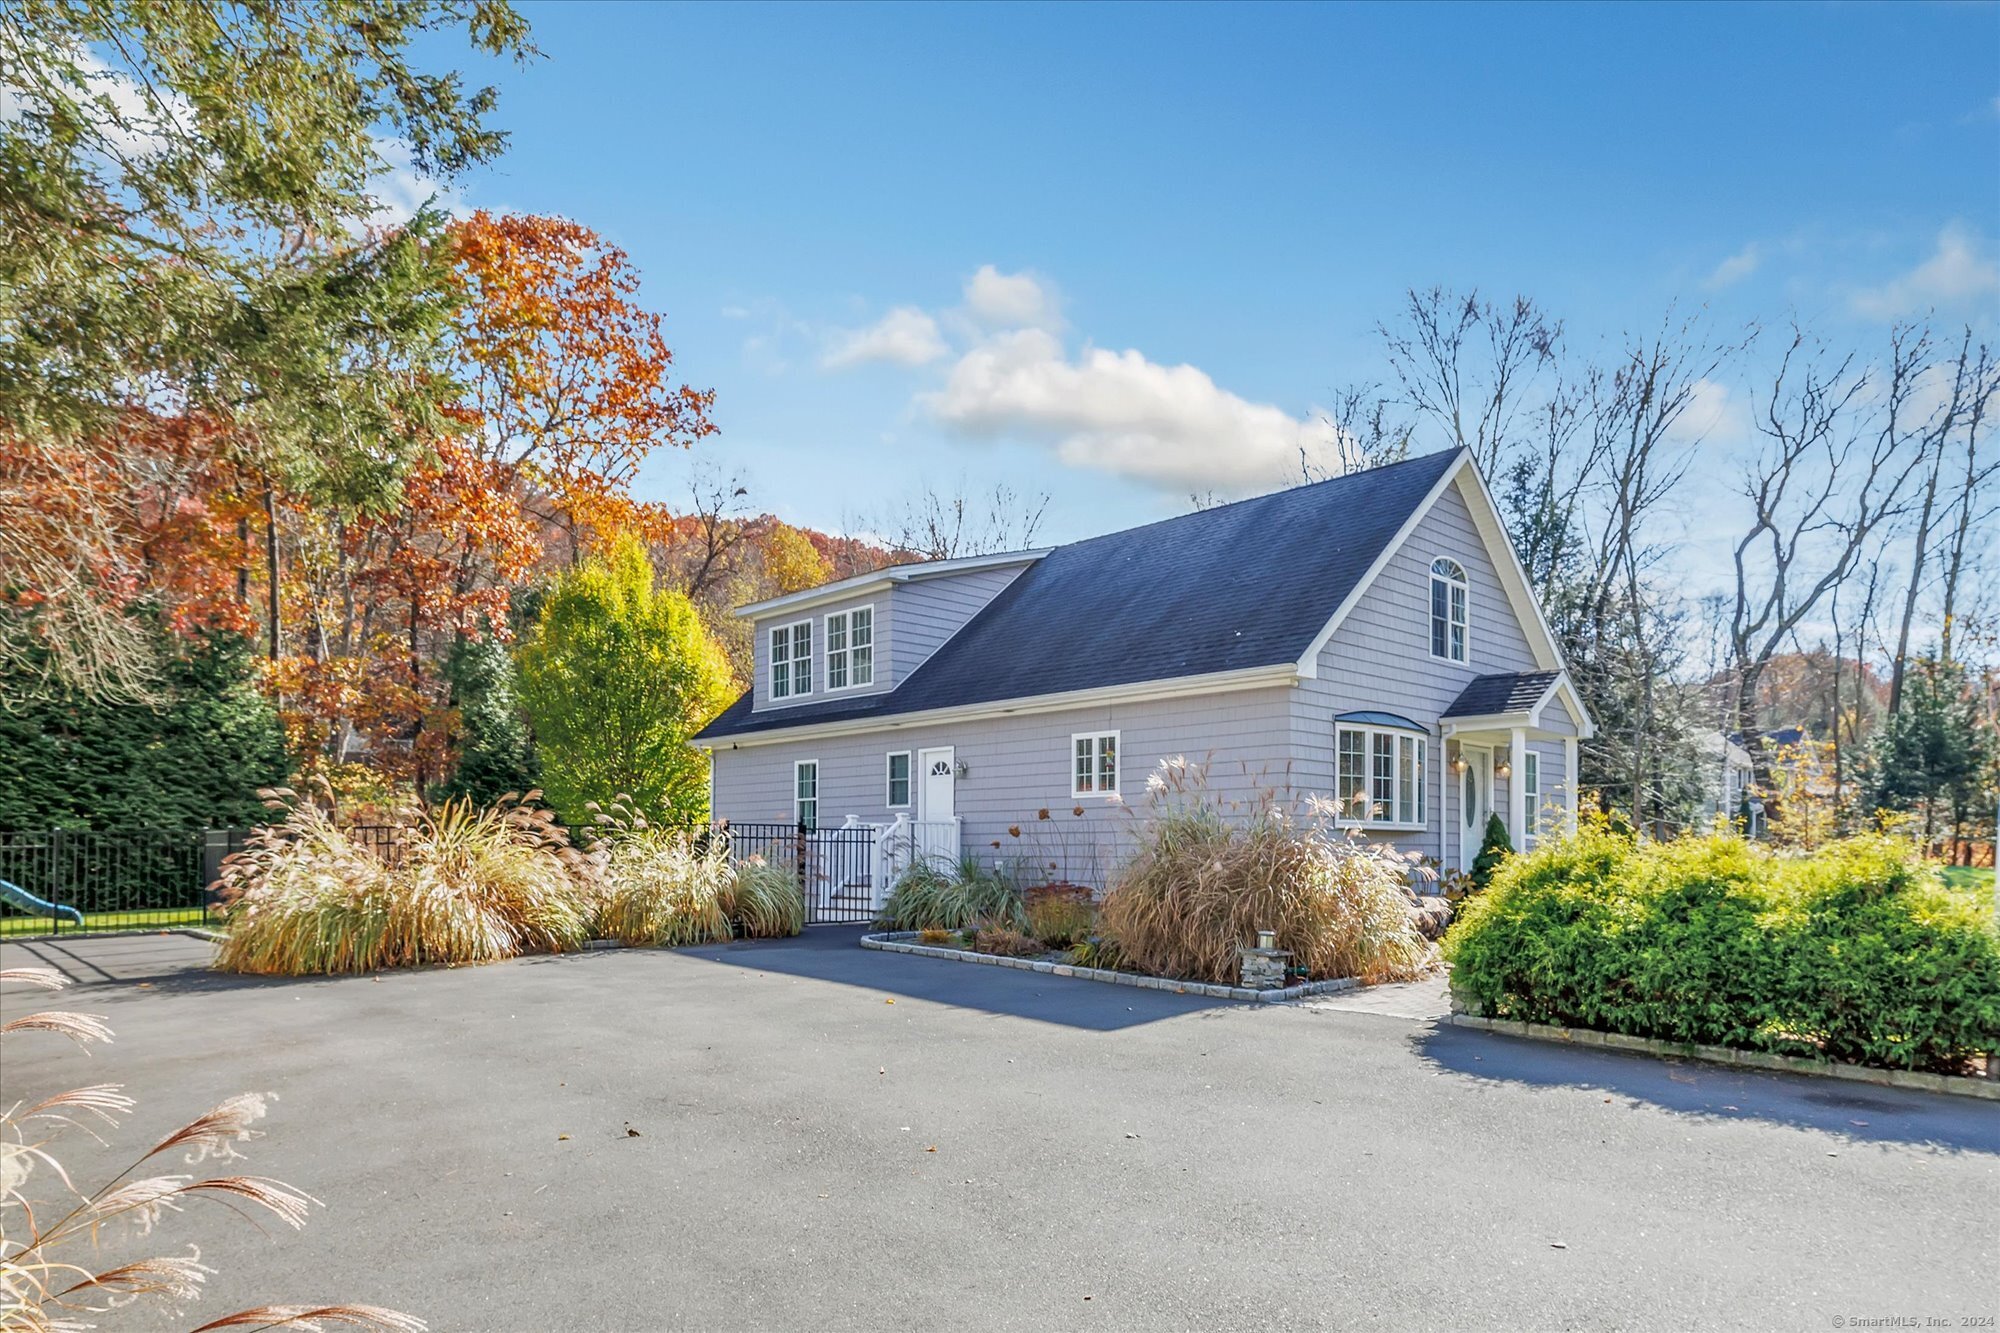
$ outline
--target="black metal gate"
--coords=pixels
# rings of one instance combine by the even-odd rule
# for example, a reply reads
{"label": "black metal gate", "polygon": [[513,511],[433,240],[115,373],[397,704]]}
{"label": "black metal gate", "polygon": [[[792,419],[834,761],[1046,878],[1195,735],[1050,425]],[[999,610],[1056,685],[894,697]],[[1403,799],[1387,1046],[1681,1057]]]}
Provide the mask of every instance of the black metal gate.
{"label": "black metal gate", "polygon": [[726,839],[731,859],[741,861],[756,858],[791,869],[802,888],[807,924],[865,924],[875,920],[877,899],[876,830],[866,825],[813,828],[803,824],[725,822],[714,826],[708,836]]}

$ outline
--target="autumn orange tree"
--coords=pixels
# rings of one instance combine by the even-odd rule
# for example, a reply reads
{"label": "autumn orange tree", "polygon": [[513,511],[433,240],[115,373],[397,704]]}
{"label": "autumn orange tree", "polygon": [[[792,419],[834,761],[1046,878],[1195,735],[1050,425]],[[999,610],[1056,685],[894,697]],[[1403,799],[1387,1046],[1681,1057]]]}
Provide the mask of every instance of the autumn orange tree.
{"label": "autumn orange tree", "polygon": [[676,383],[660,316],[637,303],[639,277],[626,257],[579,224],[555,218],[480,213],[452,224],[444,239],[453,267],[457,310],[442,369],[462,390],[445,417],[453,429],[426,440],[393,508],[356,512],[293,506],[287,516],[288,651],[273,663],[273,678],[296,749],[335,767],[364,756],[371,769],[422,786],[449,766],[455,729],[454,702],[440,665],[464,637],[509,637],[512,595],[545,572],[573,565],[583,550],[616,529],[645,534],[673,527],[667,513],[634,497],[631,486],[644,459],[661,448],[685,448],[715,431],[707,416],[714,394]]}
{"label": "autumn orange tree", "polygon": [[576,564],[593,531],[644,530],[662,516],[633,498],[631,487],[643,461],[661,447],[687,448],[713,433],[713,392],[676,383],[661,316],[637,304],[638,275],[625,254],[582,225],[557,217],[481,213],[456,224],[450,232],[457,272],[465,289],[456,334],[454,371],[466,388],[465,402],[483,457],[516,470],[529,512],[559,531],[564,564]]}

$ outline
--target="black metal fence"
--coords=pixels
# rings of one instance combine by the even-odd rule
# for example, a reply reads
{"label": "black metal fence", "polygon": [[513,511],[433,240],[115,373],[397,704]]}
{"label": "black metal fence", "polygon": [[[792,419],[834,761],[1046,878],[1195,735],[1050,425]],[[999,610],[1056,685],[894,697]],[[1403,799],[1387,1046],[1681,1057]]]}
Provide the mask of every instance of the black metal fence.
{"label": "black metal fence", "polygon": [[14,889],[0,889],[0,936],[86,929],[133,929],[201,925],[208,918],[209,888],[224,856],[242,845],[242,831],[149,829],[109,831],[0,831],[0,878]]}
{"label": "black metal fence", "polygon": [[874,830],[866,826],[813,828],[800,824],[764,823],[724,823],[697,830],[699,836],[723,841],[732,860],[740,862],[756,858],[791,870],[801,886],[808,924],[861,924],[873,921],[876,909],[876,847]]}
{"label": "black metal fence", "polygon": [[[244,848],[252,830],[148,830],[0,830],[0,878],[14,890],[0,889],[0,937],[87,931],[172,928],[214,924],[215,886],[224,858]],[[700,837],[720,841],[735,862],[758,858],[792,871],[801,886],[809,924],[868,923],[875,916],[879,874],[874,831],[866,826],[813,829],[801,824],[724,824],[697,828]],[[353,842],[392,864],[402,856],[405,830],[393,825],[350,825],[343,830]]]}

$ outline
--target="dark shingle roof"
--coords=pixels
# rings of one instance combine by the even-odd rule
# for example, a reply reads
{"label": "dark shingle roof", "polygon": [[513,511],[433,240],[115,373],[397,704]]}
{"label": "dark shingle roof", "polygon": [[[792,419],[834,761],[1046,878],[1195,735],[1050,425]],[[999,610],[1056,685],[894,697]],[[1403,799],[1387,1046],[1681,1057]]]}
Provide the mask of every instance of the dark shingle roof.
{"label": "dark shingle roof", "polygon": [[700,734],[702,740],[837,720],[897,714],[1276,665],[1297,659],[1459,455],[1448,451],[1217,507],[1056,548],[1030,566],[893,692],[754,712],[748,691]]}
{"label": "dark shingle roof", "polygon": [[1482,675],[1473,679],[1440,717],[1447,718],[1466,716],[1482,716],[1530,710],[1537,704],[1560,675],[1556,670],[1523,673],[1505,673]]}

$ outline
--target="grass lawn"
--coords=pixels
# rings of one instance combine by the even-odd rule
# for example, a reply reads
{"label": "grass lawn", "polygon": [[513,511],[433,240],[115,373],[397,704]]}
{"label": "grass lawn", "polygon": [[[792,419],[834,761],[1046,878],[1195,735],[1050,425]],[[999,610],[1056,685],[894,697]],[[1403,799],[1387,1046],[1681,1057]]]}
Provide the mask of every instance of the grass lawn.
{"label": "grass lawn", "polygon": [[1970,889],[1977,887],[1991,887],[1994,882],[1994,871],[1990,868],[1978,868],[1958,866],[1940,868],[1948,884],[1955,888]]}
{"label": "grass lawn", "polygon": [[[63,919],[59,928],[62,934],[145,929],[174,929],[189,926],[217,926],[220,922],[201,908],[192,908],[86,913],[81,927]],[[43,916],[9,915],[0,918],[0,937],[50,934],[51,919]]]}

